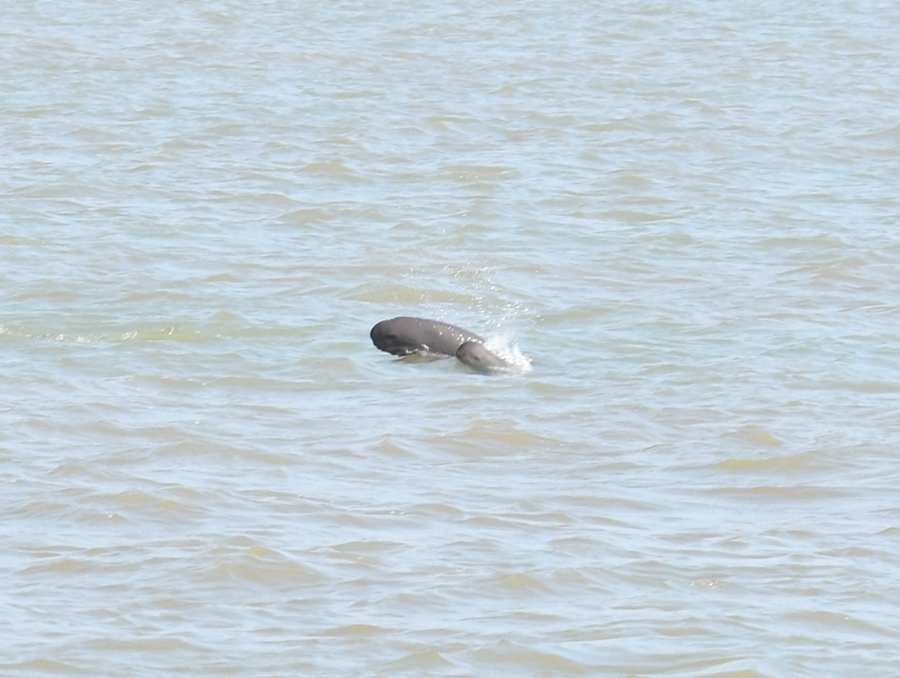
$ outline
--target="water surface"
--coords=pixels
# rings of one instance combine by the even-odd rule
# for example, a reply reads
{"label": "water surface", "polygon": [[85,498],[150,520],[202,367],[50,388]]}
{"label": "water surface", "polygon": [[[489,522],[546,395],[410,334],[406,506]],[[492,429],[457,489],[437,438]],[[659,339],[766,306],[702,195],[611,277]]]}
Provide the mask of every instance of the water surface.
{"label": "water surface", "polygon": [[[109,3],[20,3],[6,11],[2,33],[0,269],[0,473],[3,675],[185,676],[684,676],[749,677],[894,676],[900,673],[900,508],[898,504],[900,289],[900,55],[897,8],[887,2],[740,6],[659,2],[390,4],[269,2]],[[534,361],[527,374],[491,379],[454,361],[399,360],[375,350],[367,335],[375,321],[398,315],[433,316],[514,345]]]}

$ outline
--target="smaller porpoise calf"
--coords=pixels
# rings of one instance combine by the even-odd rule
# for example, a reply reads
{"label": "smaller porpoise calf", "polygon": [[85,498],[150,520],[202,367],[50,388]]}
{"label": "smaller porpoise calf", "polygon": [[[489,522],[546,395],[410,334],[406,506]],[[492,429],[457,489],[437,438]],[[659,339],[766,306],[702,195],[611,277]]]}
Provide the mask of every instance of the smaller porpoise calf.
{"label": "smaller porpoise calf", "polygon": [[468,341],[460,345],[455,356],[462,362],[478,372],[485,374],[495,374],[514,371],[514,366],[485,347],[483,343],[476,341]]}

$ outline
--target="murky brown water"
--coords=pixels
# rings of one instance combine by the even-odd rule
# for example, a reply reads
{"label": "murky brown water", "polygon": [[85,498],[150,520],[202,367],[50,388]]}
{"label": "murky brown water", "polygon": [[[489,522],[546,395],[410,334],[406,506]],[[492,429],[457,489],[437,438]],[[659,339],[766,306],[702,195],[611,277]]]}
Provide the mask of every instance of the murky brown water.
{"label": "murky brown water", "polygon": [[[369,6],[349,3],[102,3],[16,3],[0,30],[2,161],[0,227],[0,539],[0,671],[3,675],[184,676],[898,676],[900,601],[900,357],[900,124],[900,12],[890,3],[733,7],[696,3],[482,3]],[[526,375],[486,379],[454,361],[396,360],[370,346],[370,325],[399,313],[440,318],[516,345],[535,362]]]}

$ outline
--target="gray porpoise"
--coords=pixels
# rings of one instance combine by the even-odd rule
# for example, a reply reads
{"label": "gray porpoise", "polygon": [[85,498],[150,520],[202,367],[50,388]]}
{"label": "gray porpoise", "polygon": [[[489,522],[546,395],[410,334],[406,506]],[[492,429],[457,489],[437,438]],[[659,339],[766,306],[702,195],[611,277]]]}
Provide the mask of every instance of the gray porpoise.
{"label": "gray porpoise", "polygon": [[456,356],[458,348],[466,342],[483,342],[481,337],[460,327],[437,321],[427,319],[410,317],[399,317],[379,322],[371,329],[370,336],[376,348],[394,355],[402,356],[418,353]]}
{"label": "gray porpoise", "polygon": [[478,372],[485,374],[494,374],[513,371],[513,366],[508,362],[485,347],[482,342],[474,341],[467,341],[460,345],[456,353],[456,357],[462,362]]}

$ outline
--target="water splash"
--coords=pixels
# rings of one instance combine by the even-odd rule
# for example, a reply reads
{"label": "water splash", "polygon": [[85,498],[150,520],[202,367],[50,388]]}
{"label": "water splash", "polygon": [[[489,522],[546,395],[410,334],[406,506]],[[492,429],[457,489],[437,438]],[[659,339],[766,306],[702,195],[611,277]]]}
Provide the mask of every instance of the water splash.
{"label": "water splash", "polygon": [[523,373],[531,371],[531,359],[520,350],[517,344],[513,343],[510,337],[505,334],[494,334],[487,337],[484,343],[485,347],[513,366],[515,372],[519,373]]}

